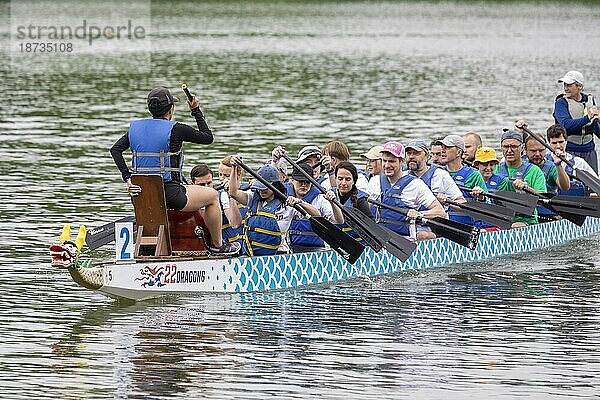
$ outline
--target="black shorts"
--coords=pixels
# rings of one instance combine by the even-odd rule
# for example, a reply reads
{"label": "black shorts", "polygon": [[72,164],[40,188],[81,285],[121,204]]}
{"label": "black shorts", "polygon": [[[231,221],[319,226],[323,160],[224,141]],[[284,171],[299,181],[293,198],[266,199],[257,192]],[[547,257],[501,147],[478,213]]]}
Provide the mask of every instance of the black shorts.
{"label": "black shorts", "polygon": [[186,189],[184,185],[178,182],[174,181],[168,181],[164,183],[164,188],[167,208],[170,209],[180,210],[184,208],[187,203]]}

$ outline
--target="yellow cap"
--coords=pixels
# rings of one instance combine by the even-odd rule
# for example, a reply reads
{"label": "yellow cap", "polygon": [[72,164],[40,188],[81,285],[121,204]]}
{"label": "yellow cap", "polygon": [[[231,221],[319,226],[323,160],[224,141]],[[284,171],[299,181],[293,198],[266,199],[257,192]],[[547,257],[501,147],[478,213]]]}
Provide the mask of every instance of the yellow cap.
{"label": "yellow cap", "polygon": [[489,147],[480,147],[476,152],[474,161],[477,162],[488,163],[486,162],[494,161],[498,162],[498,159],[496,153],[494,149]]}

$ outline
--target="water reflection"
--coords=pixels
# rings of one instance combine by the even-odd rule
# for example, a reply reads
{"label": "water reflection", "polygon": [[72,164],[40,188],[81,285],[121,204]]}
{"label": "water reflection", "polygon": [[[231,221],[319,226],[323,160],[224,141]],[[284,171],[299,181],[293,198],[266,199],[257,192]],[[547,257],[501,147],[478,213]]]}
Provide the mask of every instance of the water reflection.
{"label": "water reflection", "polygon": [[[311,3],[274,2],[258,3],[178,1],[153,13],[152,75],[128,66],[134,58],[95,54],[63,60],[70,73],[39,74],[24,65],[10,69],[7,59],[0,62],[6,96],[0,123],[0,162],[0,280],[3,284],[0,333],[6,342],[2,349],[3,398],[345,398],[466,398],[470,397],[595,398],[600,374],[598,303],[600,296],[597,236],[551,251],[450,268],[408,273],[289,291],[231,296],[182,297],[141,304],[121,304],[76,286],[65,272],[48,268],[47,244],[58,236],[63,223],[97,225],[129,214],[133,210],[107,148],[125,132],[130,119],[144,117],[147,88],[162,83],[176,89],[184,80],[198,96],[217,138],[213,146],[185,146],[188,170],[198,160],[215,165],[222,156],[239,151],[257,166],[278,143],[294,152],[309,142],[321,145],[334,138],[348,142],[353,156],[386,139],[432,138],[451,133],[481,132],[485,143],[497,148],[498,130],[523,116],[539,131],[551,124],[552,100],[560,91],[554,80],[575,65],[589,77],[585,87],[600,88],[595,72],[600,57],[581,44],[581,35],[565,23],[565,7],[548,3]],[[586,28],[588,38],[598,37],[598,10],[593,6],[569,5],[568,16]],[[191,122],[183,107],[176,107],[177,121]],[[92,74],[86,66],[100,64],[107,74]]]}

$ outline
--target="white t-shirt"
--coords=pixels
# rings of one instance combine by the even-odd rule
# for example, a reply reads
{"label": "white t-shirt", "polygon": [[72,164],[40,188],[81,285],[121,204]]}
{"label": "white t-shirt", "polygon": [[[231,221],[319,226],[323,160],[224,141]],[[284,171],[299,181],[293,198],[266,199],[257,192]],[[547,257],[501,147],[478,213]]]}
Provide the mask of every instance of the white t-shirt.
{"label": "white t-shirt", "polygon": [[[565,158],[573,163],[576,169],[584,170],[585,171],[590,173],[595,177],[599,177],[596,173],[591,167],[583,158],[567,153]],[[567,167],[566,162],[562,162],[563,169]]]}
{"label": "white t-shirt", "polygon": [[[421,207],[428,208],[436,201],[436,197],[425,183],[420,178],[415,178],[407,185],[401,193],[400,198],[408,208],[418,209]],[[369,181],[367,191],[370,199],[377,199],[381,195],[380,176],[378,175],[372,177]],[[402,176],[405,175],[404,171]]]}
{"label": "white t-shirt", "polygon": [[230,208],[230,202],[228,193],[225,191],[221,191],[219,194],[222,207],[223,210],[226,210]]}
{"label": "white t-shirt", "polygon": [[[278,249],[279,252],[289,252],[288,237],[288,233],[290,225],[294,216],[298,212],[292,207],[284,205],[278,209],[275,213],[280,232],[285,232],[283,238],[282,245]],[[249,190],[243,192],[247,194],[248,200],[248,205],[251,204],[255,191]],[[263,205],[264,207],[265,202],[261,200],[259,202],[259,211]]]}
{"label": "white t-shirt", "polygon": [[462,192],[461,192],[456,183],[451,176],[447,170],[440,168],[436,168],[432,177],[431,181],[431,185],[430,190],[435,194],[444,194],[451,200],[455,200],[463,196]]}

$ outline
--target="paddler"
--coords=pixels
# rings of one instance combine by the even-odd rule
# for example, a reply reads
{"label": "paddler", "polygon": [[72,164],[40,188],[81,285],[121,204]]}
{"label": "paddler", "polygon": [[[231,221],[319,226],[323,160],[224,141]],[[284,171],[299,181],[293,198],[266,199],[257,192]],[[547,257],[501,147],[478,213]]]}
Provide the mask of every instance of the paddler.
{"label": "paddler", "polygon": [[599,112],[594,99],[592,95],[583,93],[584,85],[584,78],[582,73],[578,71],[568,71],[563,77],[558,80],[558,83],[562,83],[564,92],[556,97],[554,107],[553,115],[556,123],[564,127],[567,133],[567,140],[566,151],[576,156],[583,158],[592,168],[596,172],[598,172],[598,164],[594,141],[594,135],[600,138],[600,133]]}
{"label": "paddler", "polygon": [[[462,193],[448,172],[444,168],[434,165],[429,165],[427,162],[429,158],[429,150],[426,143],[422,141],[414,141],[406,145],[406,154],[408,170],[410,174],[421,179],[431,190],[442,205],[448,200],[463,203],[466,201]],[[435,234],[426,229],[422,236],[426,236],[426,232],[430,233],[430,238],[435,238]]]}
{"label": "paddler", "polygon": [[[383,173],[370,179],[367,192],[370,198],[378,200],[385,204],[397,207],[405,207],[410,209],[407,216],[383,208],[375,207],[376,221],[381,224],[404,236],[412,236],[410,230],[411,222],[420,217],[430,218],[437,217],[446,217],[445,211],[435,196],[423,181],[403,170],[406,158],[404,146],[395,140],[385,143],[381,152]],[[420,231],[417,226],[416,240],[426,239],[431,236],[426,232]]]}
{"label": "paddler", "polygon": [[[183,184],[182,169],[183,160],[182,149],[183,141],[201,144],[210,144],[215,139],[205,120],[198,101],[195,96],[187,101],[191,114],[195,119],[198,130],[186,124],[173,122],[174,103],[178,101],[167,88],[160,86],[151,90],[147,97],[147,107],[153,117],[131,121],[128,133],[122,136],[109,150],[127,185],[129,194],[136,197],[141,191],[141,187],[132,184],[130,178],[133,173],[150,174],[159,174],[163,177],[166,202],[167,208],[184,211],[195,211],[205,208],[204,219],[209,230],[212,242],[207,247],[214,255],[233,255],[241,249],[239,243],[229,243],[222,240],[221,232],[222,224],[219,200],[216,190],[210,187]],[[128,149],[132,149],[132,171],[128,167],[122,153]]]}
{"label": "paddler", "polygon": [[465,145],[465,151],[463,155],[463,162],[468,165],[472,166],[475,159],[475,154],[477,150],[483,146],[482,140],[480,135],[474,132],[467,132],[463,137]]}
{"label": "paddler", "polygon": [[[459,135],[451,134],[435,143],[442,146],[442,151],[440,163],[445,167],[454,181],[459,185],[471,189],[478,186],[487,191],[484,179],[478,170],[468,165],[463,165],[463,155],[465,152],[465,143],[463,138]],[[449,213],[449,219],[459,222],[473,225],[481,222],[476,222],[473,218],[461,212],[451,210]],[[463,191],[463,196],[467,199],[472,197],[469,191]]]}

